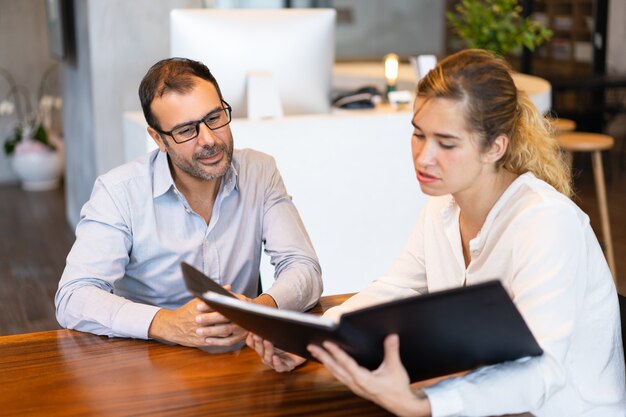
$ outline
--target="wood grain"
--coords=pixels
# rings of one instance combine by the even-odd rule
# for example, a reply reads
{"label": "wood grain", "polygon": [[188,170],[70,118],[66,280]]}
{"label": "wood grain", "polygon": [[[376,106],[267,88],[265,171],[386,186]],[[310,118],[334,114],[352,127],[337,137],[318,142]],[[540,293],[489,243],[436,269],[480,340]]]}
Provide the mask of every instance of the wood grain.
{"label": "wood grain", "polygon": [[[0,337],[0,415],[5,416],[169,416],[183,417],[192,416],[389,416],[387,411],[353,394],[344,386],[333,378],[319,363],[309,361],[291,373],[279,374],[263,365],[256,353],[247,347],[239,351],[213,355],[197,349],[162,344],[158,342],[104,337],[70,330],[58,330]],[[347,295],[324,297],[312,312],[320,313],[345,300]],[[437,379],[416,383],[415,386],[425,386],[434,383]]]}
{"label": "wood grain", "polygon": [[[69,330],[59,330],[37,333],[0,337],[0,414],[7,416],[43,415],[52,416],[208,416],[285,416],[289,415],[368,416],[390,415],[377,406],[357,397],[339,383],[319,364],[311,361],[292,373],[279,374],[263,365],[255,352],[247,347],[237,352],[214,355],[192,348],[165,345],[157,342],[103,337]],[[326,298],[315,310],[320,312],[346,298],[345,295]]]}

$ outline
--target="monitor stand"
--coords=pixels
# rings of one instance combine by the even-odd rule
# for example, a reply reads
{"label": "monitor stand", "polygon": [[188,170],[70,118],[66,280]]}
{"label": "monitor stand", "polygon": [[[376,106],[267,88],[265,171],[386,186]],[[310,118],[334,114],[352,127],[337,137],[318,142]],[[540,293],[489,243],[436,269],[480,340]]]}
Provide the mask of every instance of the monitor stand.
{"label": "monitor stand", "polygon": [[247,112],[248,118],[253,120],[272,118],[283,118],[283,110],[279,94],[271,72],[263,71],[248,72],[247,81]]}

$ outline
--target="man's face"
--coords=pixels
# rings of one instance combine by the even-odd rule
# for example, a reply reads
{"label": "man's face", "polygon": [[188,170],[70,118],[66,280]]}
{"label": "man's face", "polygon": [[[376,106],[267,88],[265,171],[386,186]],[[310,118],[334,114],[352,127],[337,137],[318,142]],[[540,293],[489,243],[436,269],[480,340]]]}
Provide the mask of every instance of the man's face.
{"label": "man's face", "polygon": [[[182,143],[176,143],[172,137],[167,135],[161,135],[149,126],[148,131],[161,150],[167,152],[171,162],[174,176],[181,178],[190,177],[203,180],[212,180],[222,177],[227,171],[232,160],[233,148],[233,139],[229,125],[211,131],[204,123],[200,123],[198,135],[195,139]],[[222,109],[223,105],[215,88],[211,83],[197,77],[192,91],[185,93],[169,92],[162,96],[154,99],[150,106],[162,131],[170,131],[187,123],[200,120],[210,113]]]}

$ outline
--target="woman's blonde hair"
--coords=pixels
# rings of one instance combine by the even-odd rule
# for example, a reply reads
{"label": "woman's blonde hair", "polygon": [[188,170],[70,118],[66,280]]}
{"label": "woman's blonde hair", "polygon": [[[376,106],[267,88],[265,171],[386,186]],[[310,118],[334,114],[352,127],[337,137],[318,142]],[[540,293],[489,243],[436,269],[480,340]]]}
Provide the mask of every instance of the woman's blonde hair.
{"label": "woman's blonde hair", "polygon": [[418,83],[417,92],[418,97],[451,99],[465,102],[465,114],[468,127],[478,133],[481,140],[480,145],[483,150],[489,149],[498,136],[505,135],[510,139],[507,150],[496,165],[516,174],[531,172],[568,197],[572,194],[570,170],[551,131],[549,121],[541,115],[525,93],[517,89],[511,76],[511,68],[506,62],[486,51],[475,49],[467,49],[446,57]]}

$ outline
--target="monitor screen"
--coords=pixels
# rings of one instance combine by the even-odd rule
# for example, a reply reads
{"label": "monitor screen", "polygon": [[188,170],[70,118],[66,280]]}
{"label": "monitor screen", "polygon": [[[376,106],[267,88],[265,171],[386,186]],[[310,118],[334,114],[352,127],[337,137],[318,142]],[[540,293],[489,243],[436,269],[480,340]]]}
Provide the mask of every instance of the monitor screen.
{"label": "monitor screen", "polygon": [[269,73],[282,104],[283,114],[309,114],[329,112],[334,57],[335,9],[178,9],[172,11],[170,17],[171,29],[171,56],[189,58],[203,62],[215,76],[225,100],[233,107],[233,117],[247,117],[247,85],[249,73]]}

